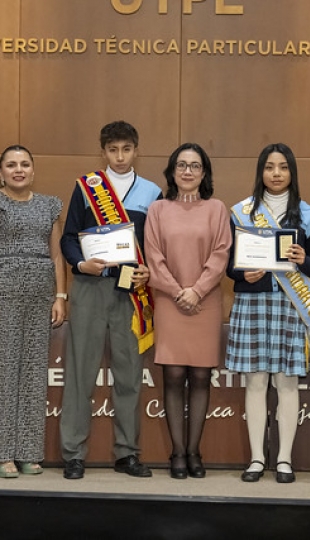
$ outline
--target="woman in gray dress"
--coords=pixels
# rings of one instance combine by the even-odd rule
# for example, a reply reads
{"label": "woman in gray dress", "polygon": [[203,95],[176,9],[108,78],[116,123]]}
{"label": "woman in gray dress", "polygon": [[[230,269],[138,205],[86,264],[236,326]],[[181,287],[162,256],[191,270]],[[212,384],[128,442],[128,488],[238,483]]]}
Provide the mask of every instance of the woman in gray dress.
{"label": "woman in gray dress", "polygon": [[48,360],[51,328],[61,325],[65,317],[66,283],[65,263],[60,250],[59,242],[61,231],[59,219],[62,203],[59,198],[33,193],[31,187],[34,175],[34,166],[32,154],[24,147],[17,145],[6,148],[0,158],[0,276],[0,477],[7,478],[18,477],[19,471],[25,474],[37,474],[44,471],[39,463],[43,461]]}

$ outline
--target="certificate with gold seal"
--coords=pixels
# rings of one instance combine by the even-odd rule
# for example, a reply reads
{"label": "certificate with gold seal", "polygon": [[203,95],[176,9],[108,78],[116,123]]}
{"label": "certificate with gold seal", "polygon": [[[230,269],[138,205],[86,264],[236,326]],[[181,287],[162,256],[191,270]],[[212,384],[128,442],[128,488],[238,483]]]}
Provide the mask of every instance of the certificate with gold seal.
{"label": "certificate with gold seal", "polygon": [[137,263],[137,255],[134,224],[130,222],[128,223],[102,225],[90,228],[79,233],[79,240],[84,258],[87,260],[91,258],[98,258],[110,263],[122,264],[123,263]]}
{"label": "certificate with gold seal", "polygon": [[244,270],[256,270],[260,269],[270,271],[294,271],[297,266],[293,263],[289,262],[286,254],[289,247],[293,244],[297,242],[297,229],[283,229],[250,227],[241,227],[237,226],[235,230],[235,241],[234,268]]}

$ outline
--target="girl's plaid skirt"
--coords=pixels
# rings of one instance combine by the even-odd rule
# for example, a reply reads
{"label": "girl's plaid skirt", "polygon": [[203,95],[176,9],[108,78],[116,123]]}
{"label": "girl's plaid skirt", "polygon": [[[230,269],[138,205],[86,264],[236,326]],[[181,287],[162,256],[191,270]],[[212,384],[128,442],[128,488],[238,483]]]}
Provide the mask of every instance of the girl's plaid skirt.
{"label": "girl's plaid skirt", "polygon": [[306,376],[306,328],[292,304],[283,291],[264,293],[236,293],[230,316],[230,326],[227,345],[225,365],[229,370],[248,373],[260,371],[271,373],[282,372],[289,376],[295,375]]}

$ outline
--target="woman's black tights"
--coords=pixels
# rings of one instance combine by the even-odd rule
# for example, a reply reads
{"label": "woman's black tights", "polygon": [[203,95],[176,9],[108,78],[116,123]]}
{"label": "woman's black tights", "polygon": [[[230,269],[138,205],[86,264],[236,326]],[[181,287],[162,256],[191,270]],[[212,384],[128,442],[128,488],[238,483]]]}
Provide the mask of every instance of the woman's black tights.
{"label": "woman's black tights", "polygon": [[209,403],[210,393],[211,368],[165,365],[163,368],[164,392],[164,405],[168,427],[172,442],[172,454],[182,455],[199,453],[199,447]]}

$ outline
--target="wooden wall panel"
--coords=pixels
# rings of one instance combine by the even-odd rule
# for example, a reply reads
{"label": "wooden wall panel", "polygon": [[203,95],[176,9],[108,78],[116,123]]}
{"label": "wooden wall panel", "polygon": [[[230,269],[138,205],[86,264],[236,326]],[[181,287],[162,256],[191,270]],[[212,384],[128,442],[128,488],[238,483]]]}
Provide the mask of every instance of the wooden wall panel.
{"label": "wooden wall panel", "polygon": [[[10,54],[6,57],[0,56],[0,102],[1,106],[0,137],[0,151],[7,146],[16,142],[19,138],[19,97],[20,89],[19,66],[19,61]],[[19,31],[20,19],[19,14],[20,0],[1,0],[0,7],[0,38],[3,36],[10,36]]]}
{"label": "wooden wall panel", "polygon": [[[307,39],[310,14],[307,0],[300,0],[297,7],[293,0],[283,0],[280,13],[278,4],[263,0],[259,3],[243,0],[244,16],[215,16],[214,1],[194,4],[192,15],[182,15],[182,2],[169,2],[168,15],[158,15],[158,1],[143,2],[143,6],[135,15],[122,15],[114,11],[109,1],[92,0],[91,4],[83,0],[49,1],[31,0],[17,1],[1,0],[1,29],[3,35],[44,38],[67,39],[85,39],[89,48],[82,54],[40,54],[0,55],[5,67],[1,72],[0,95],[5,102],[15,101],[15,108],[4,107],[4,129],[1,133],[4,144],[13,142],[20,133],[20,141],[28,146],[37,157],[50,157],[49,168],[52,174],[44,177],[44,185],[54,191],[56,176],[61,184],[59,193],[67,204],[68,195],[61,182],[69,173],[67,161],[73,165],[73,172],[79,170],[84,158],[94,156],[94,164],[100,159],[99,130],[104,123],[122,117],[134,123],[140,132],[140,165],[145,159],[143,174],[163,185],[162,171],[166,158],[181,141],[195,140],[204,146],[213,160],[215,174],[215,192],[228,206],[248,192],[253,180],[250,174],[248,157],[255,161],[262,146],[273,140],[282,140],[290,144],[298,157],[307,158],[310,125],[308,91],[310,74],[308,57],[269,56],[186,54],[187,39],[207,40],[211,44],[214,39],[262,40],[273,39],[281,46],[289,39],[298,40]],[[113,37],[139,40],[160,38],[167,42],[173,38],[182,45],[182,54],[98,54],[92,41],[97,37],[108,38]],[[18,94],[21,110],[19,123]],[[20,64],[20,82],[18,76],[18,64]]]}
{"label": "wooden wall panel", "polygon": [[[271,142],[283,141],[295,149],[296,154],[303,157],[309,155],[310,124],[309,119],[310,108],[307,89],[310,85],[309,57],[286,56],[238,55],[210,55],[202,53],[182,56],[181,104],[181,138],[194,138],[204,146],[211,156],[227,156],[250,157],[256,156],[262,147]],[[309,39],[310,10],[307,1],[295,2],[288,0],[281,1],[281,9],[278,2],[263,1],[257,2],[245,2],[245,16],[241,17],[221,17],[211,14],[207,21],[200,16],[198,8],[184,23],[183,39],[184,43],[193,36],[199,43],[205,38],[211,45],[214,40],[248,40],[277,41],[277,51],[281,51],[289,40],[296,42]]]}
{"label": "wooden wall panel", "polygon": [[[103,0],[92,0],[90,10],[89,2],[72,0],[64,2],[53,0],[44,3],[37,0],[26,0],[22,5],[23,37],[40,36],[50,36],[58,40],[80,38],[87,42],[88,48],[85,53],[75,55],[68,53],[38,56],[29,54],[21,59],[21,70],[23,85],[21,100],[21,135],[24,141],[38,153],[67,154],[96,154],[98,145],[98,133],[103,124],[112,120],[124,118],[136,126],[141,136],[141,151],[147,155],[161,155],[178,143],[178,134],[180,58],[168,55],[98,54],[92,41],[99,38],[123,37],[129,39],[155,39],[159,36],[166,41],[172,33],[177,39],[180,35],[179,19],[175,15],[179,8],[174,7],[168,17],[157,19],[160,24],[160,32],[157,25],[152,25],[153,7],[151,3],[145,3],[143,10],[131,18],[117,13]],[[175,92],[169,93],[166,88],[173,88]]]}

